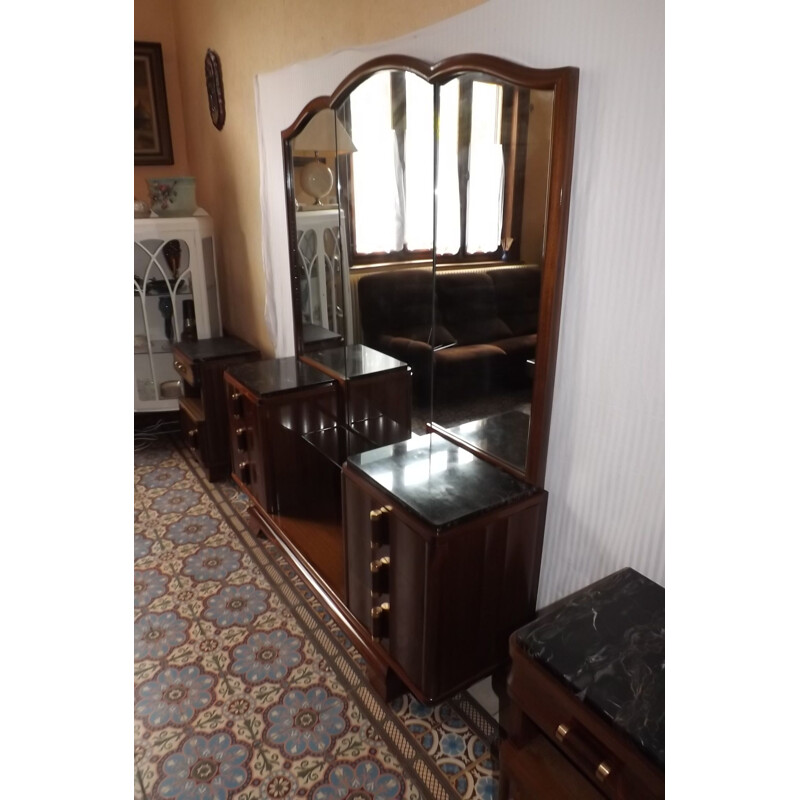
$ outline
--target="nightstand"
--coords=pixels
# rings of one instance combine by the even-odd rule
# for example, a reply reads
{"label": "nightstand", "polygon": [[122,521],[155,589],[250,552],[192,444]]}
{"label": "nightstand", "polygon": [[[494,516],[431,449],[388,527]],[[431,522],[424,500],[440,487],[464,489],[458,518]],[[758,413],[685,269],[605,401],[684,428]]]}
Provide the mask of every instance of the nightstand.
{"label": "nightstand", "polygon": [[525,800],[531,797],[570,800],[605,797],[614,800],[653,800],[664,797],[664,685],[664,589],[629,567],[615,573],[542,610],[536,619],[510,636],[511,665],[508,680],[509,703],[501,712],[501,725],[509,736],[501,744],[501,800]]}
{"label": "nightstand", "polygon": [[210,481],[217,481],[228,477],[231,472],[227,409],[223,373],[228,367],[262,358],[258,349],[235,337],[228,336],[179,343],[173,346],[173,365],[182,379],[182,396],[179,405],[181,427],[185,441],[204,468]]}

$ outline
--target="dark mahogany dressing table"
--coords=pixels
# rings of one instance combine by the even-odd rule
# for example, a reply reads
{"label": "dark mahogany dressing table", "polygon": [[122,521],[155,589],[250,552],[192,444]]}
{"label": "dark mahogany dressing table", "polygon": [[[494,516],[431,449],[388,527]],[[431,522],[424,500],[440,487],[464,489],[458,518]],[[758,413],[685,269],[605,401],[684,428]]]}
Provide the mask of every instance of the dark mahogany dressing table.
{"label": "dark mahogany dressing table", "polygon": [[[291,127],[283,131],[296,356],[235,366],[225,373],[234,479],[250,498],[253,529],[271,533],[366,660],[369,679],[388,698],[408,689],[425,704],[439,701],[508,665],[508,636],[535,614],[547,502],[544,479],[557,349],[569,209],[578,76],[576,68],[534,70],[486,55],[466,55],[431,64],[398,55],[372,60],[350,74],[330,96],[310,100]],[[438,248],[436,223],[428,249],[362,252],[358,225],[365,208],[357,183],[358,158],[370,149],[357,113],[360,86],[383,86],[389,105],[398,174],[411,168],[410,102],[429,103],[429,130],[438,129],[443,96],[457,97],[458,138],[452,142],[462,244]],[[478,251],[468,231],[469,151],[478,152],[478,97],[490,97],[496,122],[483,149],[501,169],[503,203],[493,210],[503,237]],[[300,191],[299,171],[311,162],[323,161],[334,176],[332,193],[309,206]],[[311,240],[307,216],[324,208],[326,238]],[[433,137],[426,158],[436,164],[445,145]],[[325,145],[308,141],[327,125],[331,127]],[[358,291],[361,280],[390,276],[370,283],[372,294]],[[429,189],[431,212],[437,201],[432,168]],[[375,286],[400,287],[379,298]]]}

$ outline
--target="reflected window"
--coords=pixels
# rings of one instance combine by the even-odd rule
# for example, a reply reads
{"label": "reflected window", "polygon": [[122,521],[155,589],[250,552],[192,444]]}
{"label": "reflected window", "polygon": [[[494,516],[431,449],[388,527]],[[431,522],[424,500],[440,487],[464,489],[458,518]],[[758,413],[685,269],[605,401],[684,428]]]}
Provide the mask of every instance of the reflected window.
{"label": "reflected window", "polygon": [[467,193],[466,246],[467,252],[493,252],[500,246],[504,198],[504,164],[501,140],[502,112],[502,86],[475,81],[472,86],[471,129]]}
{"label": "reflected window", "polygon": [[[349,191],[355,264],[431,257],[433,244],[434,124],[434,86],[412,73],[380,71],[361,83],[350,95],[342,110],[357,150],[353,155]],[[496,84],[466,76],[438,86],[439,102],[438,137],[438,173],[436,229],[437,253],[449,261],[500,256],[515,237],[502,235],[511,221],[509,182],[515,179],[506,164],[509,152],[516,156],[517,92]]]}

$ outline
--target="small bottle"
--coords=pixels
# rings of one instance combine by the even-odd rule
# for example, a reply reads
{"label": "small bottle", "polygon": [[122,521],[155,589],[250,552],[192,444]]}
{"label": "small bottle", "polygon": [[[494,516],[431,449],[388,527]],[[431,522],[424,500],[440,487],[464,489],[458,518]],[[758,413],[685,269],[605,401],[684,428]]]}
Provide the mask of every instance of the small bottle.
{"label": "small bottle", "polygon": [[183,307],[183,327],[181,337],[182,342],[197,341],[198,338],[196,325],[194,304],[192,300],[184,300],[182,305]]}

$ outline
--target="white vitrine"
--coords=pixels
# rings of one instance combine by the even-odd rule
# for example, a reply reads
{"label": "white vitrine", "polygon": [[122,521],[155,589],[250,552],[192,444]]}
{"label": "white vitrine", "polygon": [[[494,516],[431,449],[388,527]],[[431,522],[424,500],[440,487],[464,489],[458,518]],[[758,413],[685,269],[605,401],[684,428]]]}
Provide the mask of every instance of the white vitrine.
{"label": "white vitrine", "polygon": [[[178,410],[179,375],[174,368],[172,346],[187,337],[209,338],[221,335],[221,319],[218,295],[213,227],[213,220],[200,208],[192,217],[134,219],[134,411],[161,411]],[[191,323],[192,313],[194,320],[194,332]]]}
{"label": "white vitrine", "polygon": [[352,314],[350,300],[349,267],[346,249],[342,247],[342,238],[340,234],[340,212],[338,207],[297,211],[296,217],[298,244],[297,251],[302,272],[301,281],[302,312],[303,322],[314,324],[343,335],[352,329]]}

